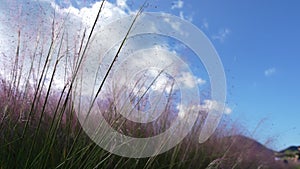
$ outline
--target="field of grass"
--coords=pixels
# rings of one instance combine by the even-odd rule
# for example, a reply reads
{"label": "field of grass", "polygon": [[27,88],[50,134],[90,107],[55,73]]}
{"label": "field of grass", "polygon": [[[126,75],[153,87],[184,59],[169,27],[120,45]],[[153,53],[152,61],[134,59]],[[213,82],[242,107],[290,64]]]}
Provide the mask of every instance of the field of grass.
{"label": "field of grass", "polygon": [[[263,146],[251,141],[242,136],[227,136],[229,133],[234,134],[238,129],[234,126],[221,125],[215,134],[206,142],[202,144],[198,143],[197,125],[193,130],[179,145],[167,152],[150,158],[135,159],[122,157],[114,155],[106,151],[90,140],[88,136],[83,132],[79,123],[76,118],[72,103],[65,94],[61,95],[54,92],[45,100],[46,97],[45,92],[39,92],[37,96],[40,99],[33,104],[34,97],[27,94],[9,89],[9,85],[1,82],[1,102],[0,106],[1,114],[1,139],[0,164],[1,168],[107,168],[204,168],[214,165],[218,168],[280,168],[281,163],[274,161],[273,153],[264,151]],[[135,129],[130,132],[143,133],[143,137],[152,134],[144,128]]]}
{"label": "field of grass", "polygon": [[[21,42],[21,32],[19,32],[19,38],[10,73],[0,76],[0,169],[25,168],[29,169],[50,168],[78,168],[82,169],[99,168],[129,168],[144,169],[151,168],[155,169],[172,168],[197,168],[201,169],[218,168],[238,168],[242,169],[251,168],[286,168],[287,166],[274,160],[273,152],[265,150],[263,146],[240,135],[241,131],[238,126],[222,123],[212,137],[203,144],[198,144],[198,138],[201,127],[201,118],[183,141],[171,150],[153,157],[137,159],[121,157],[104,150],[96,144],[86,135],[77,119],[73,97],[73,91],[77,86],[76,79],[84,58],[98,18],[96,18],[90,33],[82,30],[82,35],[78,46],[74,48],[72,54],[64,38],[64,32],[52,32],[50,46],[36,47],[31,57],[32,61],[28,74],[24,75],[22,71],[24,65],[22,61],[21,44],[27,42]],[[115,124],[114,128],[124,134],[139,137],[147,137],[157,134],[166,128],[168,121],[163,122],[157,122],[158,125],[149,126],[141,124],[133,124],[128,121],[120,119],[113,106],[115,101],[111,100],[105,104],[106,110],[104,115],[110,124]],[[71,60],[72,65],[67,65],[65,73],[64,87],[55,89],[54,80],[58,76],[57,70],[62,64],[62,60]],[[44,55],[38,49],[48,50]],[[50,80],[46,83],[46,75],[50,75]],[[43,45],[37,38],[36,45]],[[33,67],[37,63],[39,67]],[[52,24],[53,30],[56,25]]]}

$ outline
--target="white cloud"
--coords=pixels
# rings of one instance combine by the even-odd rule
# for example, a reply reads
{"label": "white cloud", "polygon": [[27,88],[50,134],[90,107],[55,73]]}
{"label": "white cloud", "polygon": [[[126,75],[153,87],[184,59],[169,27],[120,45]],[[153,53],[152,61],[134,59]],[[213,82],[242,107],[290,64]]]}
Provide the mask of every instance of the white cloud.
{"label": "white cloud", "polygon": [[220,29],[218,33],[218,34],[212,36],[212,39],[215,40],[219,40],[220,42],[224,42],[224,41],[231,32],[228,28],[223,28],[225,29]]}
{"label": "white cloud", "polygon": [[[61,8],[57,5],[54,3],[52,3],[53,8],[58,9],[57,13],[58,12],[62,15],[67,16],[65,15],[69,15],[72,20],[76,20],[78,22],[82,23],[84,27],[88,27],[91,26],[94,21],[102,3],[102,0],[101,2],[97,2],[90,7],[85,7],[80,9],[74,8],[76,7],[71,6],[67,8]],[[100,18],[98,22],[102,22],[101,23],[102,26],[128,15],[128,14],[125,10],[125,8],[128,9],[126,2],[126,0],[120,0],[115,4],[106,1],[100,14]],[[127,12],[131,12],[130,10]]]}
{"label": "white cloud", "polygon": [[181,118],[185,117],[186,114],[192,111],[195,112],[202,111],[206,112],[215,111],[222,112],[224,114],[228,115],[232,113],[232,109],[226,106],[224,107],[222,106],[224,105],[214,100],[204,100],[204,103],[200,105],[188,106],[180,104],[176,105],[178,106],[176,107],[179,112],[178,111],[178,116]]}
{"label": "white cloud", "polygon": [[184,12],[182,11],[179,12],[179,17],[184,20],[186,20],[190,22],[194,21],[193,20],[193,17],[192,16],[188,16],[184,15]]}
{"label": "white cloud", "polygon": [[116,2],[117,6],[118,6],[124,9],[125,8],[127,8],[127,2],[126,4],[127,0],[116,0]]}
{"label": "white cloud", "polygon": [[[33,1],[30,3],[20,2],[21,4],[17,6],[23,9],[19,11],[22,11],[28,15],[23,15],[10,12],[17,7],[7,1],[2,2],[5,4],[0,5],[0,62],[4,61],[3,53],[7,56],[6,60],[12,60],[17,44],[17,34],[19,27],[21,31],[21,48],[22,56],[32,56],[36,42],[38,36],[40,40],[37,53],[43,52],[41,48],[44,48],[43,53],[50,43],[52,32],[52,20],[54,17],[54,10],[55,12],[55,29],[54,27],[55,34],[63,30],[58,28],[64,23],[63,27],[67,34],[70,50],[75,50],[76,45],[78,50],[78,43],[80,43],[80,39],[85,28],[87,28],[87,33],[88,33],[94,21],[102,2],[97,2],[89,7],[85,7],[80,9],[70,6],[67,8],[62,8],[50,0],[44,0],[39,2]],[[122,17],[127,16],[130,11],[123,9],[126,5],[126,1],[119,1],[120,8],[117,4],[106,2],[102,11],[98,23],[98,27],[104,26]],[[24,78],[29,69],[29,65],[33,62],[31,57],[24,57],[24,65],[22,73]],[[59,73],[61,77],[55,77],[59,79],[63,77],[65,73],[61,73],[65,70],[63,67],[65,58],[61,62],[57,71],[57,76]],[[55,52],[57,52],[57,45],[55,43],[52,58],[56,56]],[[56,81],[56,85],[60,87],[64,85],[60,82]],[[51,72],[47,72],[46,78],[50,77]],[[37,61],[34,62],[34,67],[37,67]],[[40,55],[46,56],[45,52]],[[55,57],[51,59],[55,62]],[[36,75],[38,70],[34,70]],[[9,61],[5,64],[11,64]],[[46,58],[42,58],[42,60]]]}
{"label": "white cloud", "polygon": [[276,69],[273,67],[274,68],[270,68],[264,71],[264,75],[268,77],[274,75],[276,73]]}
{"label": "white cloud", "polygon": [[159,76],[156,81],[151,87],[152,90],[155,91],[160,92],[160,93],[164,91],[168,93],[170,93],[172,89],[172,79],[169,78],[165,75],[163,74]]}
{"label": "white cloud", "polygon": [[178,114],[179,118],[184,118],[187,114],[188,113],[195,112],[199,112],[200,110],[200,105],[195,105],[191,106],[179,104],[176,106],[177,111],[178,109]]}
{"label": "white cloud", "polygon": [[221,108],[223,108],[222,104],[214,100],[204,100],[204,104],[202,105],[201,106],[201,110],[208,111],[206,112],[213,111],[221,111],[225,114],[230,114],[232,113],[232,109],[226,106],[225,105],[224,109]]}
{"label": "white cloud", "polygon": [[183,86],[187,88],[193,88],[197,85],[203,85],[207,82],[206,81],[193,75],[189,72],[182,72],[179,78],[176,79],[176,82],[180,84],[180,86]]}
{"label": "white cloud", "polygon": [[184,2],[181,0],[177,0],[179,1],[174,1],[172,6],[171,9],[179,9],[183,8]]}
{"label": "white cloud", "polygon": [[[145,77],[147,82],[146,82],[147,89],[151,84],[150,89],[153,91],[161,93],[165,92],[170,93],[172,89],[172,84],[173,80],[164,73],[161,73],[159,70],[155,69],[148,69],[143,75],[143,77]],[[141,91],[144,93],[146,92],[146,88],[144,85],[141,89]],[[153,81],[153,85],[152,83]]]}
{"label": "white cloud", "polygon": [[[153,82],[154,79],[157,78],[150,88],[153,91],[161,93],[163,92],[170,93],[172,89],[173,90],[177,90],[179,86],[182,88],[188,89],[189,88],[193,88],[197,86],[195,85],[203,85],[207,82],[206,81],[202,79],[192,75],[191,73],[187,72],[183,72],[179,78],[176,78],[176,84],[174,83],[175,81],[170,77],[168,77],[165,73],[161,73],[160,75],[160,71],[152,69],[150,69],[145,73],[142,75],[145,77],[147,77],[147,84],[145,84],[146,86]],[[143,91],[145,91],[145,88],[142,88],[143,90],[138,89],[138,90]],[[131,89],[133,86],[134,85],[131,85]]]}
{"label": "white cloud", "polygon": [[[173,29],[182,35],[187,35],[187,32],[182,31],[182,27],[181,29],[182,23],[181,22],[177,22],[172,20],[171,19],[166,17],[164,20],[164,21],[170,25],[172,29]],[[167,13],[166,15],[168,15]]]}
{"label": "white cloud", "polygon": [[[84,28],[88,28],[87,31],[88,32],[92,25],[102,2],[95,2],[92,6],[88,7],[84,7],[80,9],[70,6],[67,8],[62,8],[60,7],[52,1],[48,1],[44,0],[42,6],[48,11],[45,15],[41,16],[47,18],[45,22],[42,17],[42,20],[46,25],[50,25],[51,19],[53,15],[54,8],[56,15],[58,23],[67,16],[66,21],[66,27],[64,27],[68,33],[69,42],[75,42],[70,45],[77,43],[73,40],[81,36]],[[132,11],[128,11],[126,0],[117,0],[115,4],[106,1],[99,20],[99,26],[104,26],[120,18],[128,15]],[[198,85],[202,85],[206,83],[206,81],[202,79],[195,76],[188,72],[178,72],[180,77],[176,79],[181,86],[188,88],[192,88]],[[172,80],[168,77],[164,75],[161,75],[154,84],[151,88],[154,91],[161,92],[163,91],[170,92],[172,88]],[[51,34],[51,26],[47,26],[45,30],[38,22],[31,22],[34,24],[26,24],[24,29],[29,30],[36,30],[32,28],[40,27],[44,34],[42,38],[43,38],[49,41]],[[157,62],[169,64],[174,61],[167,57],[168,53],[166,51],[165,53],[160,51],[160,58]],[[152,40],[151,42],[135,43],[128,44],[132,46],[136,45],[135,49],[142,49],[153,44]],[[173,22],[169,20],[166,20],[174,30],[181,32],[181,23],[177,22]],[[131,61],[128,65],[133,67],[138,64],[147,65],[147,60],[136,59]],[[35,40],[33,37],[31,41],[27,41],[28,49],[30,54],[33,50]],[[5,31],[8,37],[16,34],[11,30],[15,30],[15,26],[14,28],[5,28]],[[183,8],[183,1],[179,0],[171,7],[174,8]],[[0,37],[0,45],[0,51],[5,51],[1,49],[8,49],[8,46],[2,46],[3,35],[1,32]],[[116,28],[109,33],[113,34],[123,28],[119,27],[121,28]],[[56,81],[57,86],[61,87],[65,84],[58,81]],[[154,46],[159,49],[163,48],[167,51],[171,50],[162,46]],[[23,20],[37,20],[33,17],[27,17]],[[144,88],[140,91],[133,91],[137,94],[143,93],[145,90]],[[106,42],[115,40],[112,38],[110,38],[100,42]],[[145,55],[157,55],[154,50],[153,53],[145,53]],[[37,36],[37,32],[31,32],[33,36]],[[4,20],[6,16],[4,15],[0,18]],[[9,25],[0,23],[0,30],[2,25]],[[57,74],[64,74],[59,71],[57,71]],[[28,59],[27,63],[30,63],[30,59]],[[184,17],[182,12],[180,16]],[[12,44],[10,43],[4,43],[7,44]],[[39,7],[38,5],[35,7]],[[48,44],[49,42],[45,43]]]}
{"label": "white cloud", "polygon": [[127,0],[117,0],[116,2],[117,6],[125,11],[129,12],[130,13],[131,13],[131,9],[129,8],[127,4]]}

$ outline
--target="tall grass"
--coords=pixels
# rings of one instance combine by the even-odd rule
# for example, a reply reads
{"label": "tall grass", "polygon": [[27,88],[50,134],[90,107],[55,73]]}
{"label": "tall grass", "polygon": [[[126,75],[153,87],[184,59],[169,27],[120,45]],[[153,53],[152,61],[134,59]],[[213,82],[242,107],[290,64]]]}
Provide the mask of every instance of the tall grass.
{"label": "tall grass", "polygon": [[[22,71],[24,65],[20,54],[22,30],[18,30],[18,41],[11,74],[0,78],[0,114],[1,118],[0,125],[0,169],[23,168],[133,168],[139,169],[158,168],[265,168],[278,168],[287,167],[275,162],[271,152],[260,152],[259,146],[241,136],[233,137],[240,132],[236,128],[232,128],[224,123],[208,141],[202,144],[198,144],[198,137],[203,119],[199,118],[193,129],[183,141],[171,150],[153,157],[139,159],[120,157],[104,150],[92,141],[84,132],[76,116],[73,99],[73,89],[77,88],[76,77],[80,76],[79,71],[85,57],[91,39],[105,0],[103,0],[90,32],[82,31],[79,46],[74,48],[72,55],[66,39],[67,34],[64,30],[64,21],[57,29],[53,17],[50,45],[44,47],[38,35],[31,58],[29,72],[25,77]],[[118,132],[135,137],[147,137],[155,135],[167,129],[172,118],[168,117],[171,109],[167,107],[161,119],[149,125],[135,124],[121,117],[114,107],[118,98],[113,97],[104,103],[97,102],[97,97],[125,42],[132,26],[133,22],[122,42],[120,47],[103,80],[92,103],[102,105],[103,114],[106,119]],[[57,72],[59,66],[71,60],[69,54],[73,57],[72,65],[65,65],[64,79],[66,84],[61,88],[55,88],[54,79],[58,77]],[[39,64],[40,68],[34,69],[34,63]],[[50,79],[46,86],[46,78],[50,74]],[[41,55],[46,47],[46,56]],[[142,11],[143,6],[136,16],[137,18]],[[128,107],[121,110],[129,111]],[[66,70],[71,68],[71,74]],[[207,112],[199,112],[204,114]],[[167,102],[170,103],[172,99]]]}

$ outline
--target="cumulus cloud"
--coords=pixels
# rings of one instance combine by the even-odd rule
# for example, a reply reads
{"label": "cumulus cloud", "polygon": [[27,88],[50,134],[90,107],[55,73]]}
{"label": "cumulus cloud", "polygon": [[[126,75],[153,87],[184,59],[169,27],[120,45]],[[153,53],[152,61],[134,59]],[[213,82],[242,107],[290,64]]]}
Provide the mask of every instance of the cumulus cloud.
{"label": "cumulus cloud", "polygon": [[128,0],[116,0],[117,7],[118,6],[122,8],[127,8],[127,4],[126,1]]}
{"label": "cumulus cloud", "polygon": [[221,108],[223,108],[222,104],[214,100],[204,100],[204,104],[200,106],[200,109],[208,112],[211,111],[220,111],[224,113],[225,114],[230,114],[232,113],[232,109],[226,106],[225,105],[224,109]]}
{"label": "cumulus cloud", "polygon": [[172,6],[171,9],[179,9],[183,8],[184,2],[181,0],[176,0],[178,1],[174,1]]}
{"label": "cumulus cloud", "polygon": [[[66,15],[70,16],[69,20],[70,19],[73,19],[77,21],[82,23],[84,27],[88,27],[92,25],[94,21],[102,3],[103,2],[96,2],[90,7],[84,7],[79,9],[72,6],[70,6],[67,8],[60,8],[57,4],[53,3],[52,4],[53,8],[58,10],[56,11],[65,16]],[[97,24],[103,26],[121,18],[128,15],[130,11],[125,11],[125,8],[129,9],[126,3],[126,0],[119,0],[114,4],[107,1],[106,1],[100,14],[100,17],[99,22],[102,24]]]}
{"label": "cumulus cloud", "polygon": [[[119,63],[126,63],[126,67],[124,67],[124,71],[120,71],[116,74],[116,78],[118,83],[122,83],[121,79],[124,79],[124,85],[125,84],[131,85],[128,88],[133,88],[137,84],[131,84],[125,83],[129,80],[133,73],[127,72],[127,70],[133,68],[134,70],[137,65],[141,65],[141,67],[147,67],[149,64],[154,66],[153,68],[149,68],[145,71],[135,75],[134,80],[142,82],[144,86],[150,87],[151,91],[162,93],[164,92],[169,93],[173,90],[178,90],[179,88],[184,89],[189,89],[206,84],[206,80],[203,79],[194,75],[188,71],[182,71],[176,69],[181,66],[173,60],[167,47],[156,47],[157,50],[154,49],[139,53],[130,57],[131,58],[122,62],[120,57],[120,62],[116,63],[117,68]],[[155,68],[155,65],[162,69]],[[128,80],[123,78],[128,77],[130,78]],[[123,70],[123,66],[119,68]],[[171,53],[175,55],[177,53]],[[140,91],[145,91],[144,89]],[[142,87],[138,87],[139,89]]]}
{"label": "cumulus cloud", "polygon": [[190,106],[179,104],[177,105],[178,115],[181,119],[182,118],[189,114],[191,111],[196,112],[202,111],[206,112],[215,111],[221,112],[224,114],[228,115],[232,113],[232,109],[227,106],[223,107],[223,104],[220,103],[214,100],[204,100],[204,102],[202,104]]}
{"label": "cumulus cloud", "polygon": [[199,112],[200,110],[200,105],[195,105],[189,106],[191,105],[187,106],[189,105],[178,104],[176,107],[176,108],[178,111],[178,117],[181,118],[186,118],[184,117],[190,113],[195,112]]}
{"label": "cumulus cloud", "polygon": [[[18,31],[21,31],[21,46],[20,48],[22,56],[20,63],[25,63],[22,72],[25,78],[29,71],[30,64],[34,63],[33,67],[37,68],[37,60],[35,63],[32,59],[33,52],[36,45],[37,44],[37,49],[37,53],[41,53],[41,56],[46,56],[46,52],[52,38],[52,30],[55,36],[59,34],[62,35],[62,32],[65,32],[64,40],[69,43],[63,43],[63,50],[67,50],[65,44],[69,44],[69,50],[76,51],[84,30],[85,29],[89,32],[102,2],[97,2],[87,7],[77,8],[71,4],[63,8],[51,0],[44,0],[40,1],[31,1],[27,3],[22,1],[16,2],[3,1],[3,3],[0,7],[0,63],[10,64],[15,52],[18,40]],[[128,15],[130,11],[123,9],[126,5],[126,1],[119,1],[117,5],[106,1],[98,22],[98,27],[102,27],[120,18]],[[63,59],[57,70],[57,74],[63,75],[64,68],[61,68],[65,65],[63,63],[65,59]],[[54,45],[52,57],[56,57],[56,54],[59,40],[57,40]],[[51,69],[47,72],[45,79],[48,79],[51,74]],[[56,86],[62,86],[61,81],[57,80]],[[41,70],[34,69],[36,74]],[[52,23],[54,19],[54,29],[52,29]],[[45,61],[45,57],[43,57],[41,62]],[[55,60],[55,58],[51,58],[51,62]],[[62,77],[55,77],[58,79],[62,79]],[[17,9],[18,12],[11,12]],[[37,43],[37,39],[39,39],[39,43]]]}
{"label": "cumulus cloud", "polygon": [[191,106],[187,107],[183,105],[177,105],[177,109],[179,110],[179,116],[182,117],[189,111],[193,110],[194,111],[202,111],[206,112],[215,111],[222,112],[224,114],[228,115],[232,113],[232,109],[231,108],[227,106],[223,107],[224,106],[220,103],[214,100],[204,100],[204,102],[202,104],[190,107]]}
{"label": "cumulus cloud", "polygon": [[206,81],[193,75],[189,72],[182,72],[179,78],[176,79],[176,80],[180,85],[185,87],[188,88],[193,88],[197,85],[203,85],[207,82]]}
{"label": "cumulus cloud", "polygon": [[[40,36],[48,42],[42,42],[46,47],[49,43],[51,34],[51,23],[54,16],[54,10],[55,12],[55,19],[58,26],[62,25],[64,18],[66,22],[64,26],[65,31],[68,32],[69,42],[74,42],[77,37],[77,42],[79,43],[78,38],[86,27],[88,32],[92,25],[100,7],[102,2],[96,2],[92,5],[80,8],[77,8],[72,5],[68,5],[67,7],[63,8],[51,0],[44,0],[39,3],[35,1],[32,1],[29,7],[23,10],[34,11],[28,15],[30,16],[21,16],[21,19],[31,24],[25,24],[23,30],[29,31],[28,34],[32,35],[31,40],[26,40],[28,47],[28,56],[32,52],[35,45],[35,41],[39,31],[42,33]],[[101,13],[97,28],[100,28],[122,17],[127,16],[132,12],[128,7],[126,0],[117,0],[116,3],[111,3],[106,1]],[[2,24],[2,20],[9,20],[14,21],[12,18],[16,16],[7,17],[6,13],[11,12],[1,6],[1,21],[0,28],[1,32],[6,32],[0,34],[1,42],[0,49],[2,52],[11,48],[4,44],[11,44],[9,37],[16,34],[16,25]],[[177,78],[176,78],[178,85],[188,88],[192,88],[198,85],[202,85],[206,83],[206,81],[186,71],[180,72]],[[153,85],[151,88],[154,91],[161,92],[163,91],[170,92],[172,88],[172,79],[162,74]],[[163,51],[171,51],[166,47],[163,44],[153,46],[159,51],[159,58],[156,62],[159,64],[172,64],[173,60],[167,57],[168,53]],[[147,48],[154,45],[154,41],[149,40],[142,43],[131,42],[127,41],[133,50]],[[129,68],[139,64],[147,66],[149,61],[137,58],[130,61],[127,65]],[[181,30],[181,24],[177,22],[173,22],[169,20],[166,20],[174,30],[180,32]],[[182,0],[179,0],[173,3],[172,9],[178,9],[182,8],[184,4]],[[114,40],[112,35],[119,31],[121,28],[116,28],[110,32],[111,36],[103,42],[109,43],[109,42]],[[143,55],[158,55],[154,49],[153,52],[143,53]],[[56,79],[56,84],[61,87],[65,84]],[[136,93],[143,93],[145,89],[144,88],[140,91],[133,91]],[[28,68],[31,61],[28,57],[27,62]],[[159,43],[163,41],[154,38]],[[13,56],[13,52],[6,55],[10,55]],[[152,72],[156,76],[158,72]],[[57,74],[62,73],[60,71],[57,71]],[[17,41],[16,37],[12,38]],[[94,69],[98,69],[96,65]],[[14,50],[7,50],[10,51],[16,51]],[[59,30],[57,27],[55,30]],[[1,74],[5,74],[2,71]]]}
{"label": "cumulus cloud", "polygon": [[268,77],[274,75],[276,72],[276,68],[273,67],[273,68],[266,69],[264,72],[264,75]]}
{"label": "cumulus cloud", "polygon": [[127,0],[117,0],[116,2],[117,6],[124,10],[125,11],[129,12],[130,14],[131,10],[127,4]]}
{"label": "cumulus cloud", "polygon": [[170,93],[172,89],[172,84],[173,80],[164,73],[163,74],[160,70],[154,69],[148,69],[147,71],[141,72],[142,73],[138,76],[136,77],[139,79],[134,79],[133,83],[126,84],[128,85],[127,88],[129,88],[135,96],[141,97],[143,95],[147,92],[153,92],[164,93],[162,92]]}
{"label": "cumulus cloud", "polygon": [[172,85],[173,79],[172,79],[165,74],[158,74],[160,73],[157,69],[157,71],[152,70],[152,75],[148,77],[152,77],[151,76],[154,78],[158,77],[157,78],[156,80],[151,87],[152,90],[158,92],[162,93],[162,92],[166,91],[164,92],[170,93],[172,89],[173,86]]}
{"label": "cumulus cloud", "polygon": [[[206,82],[206,80],[204,80],[193,75],[189,72],[182,72],[179,77],[170,77],[165,74],[161,74],[159,75],[160,72],[157,70],[150,70],[151,74],[145,76],[148,77],[152,77],[153,79],[156,77],[158,77],[151,87],[152,90],[158,92],[164,92],[170,93],[172,89],[173,90],[177,90],[179,86],[183,89],[188,89],[196,87],[198,85],[200,86],[205,84]],[[175,81],[176,83],[176,84],[174,83]]]}

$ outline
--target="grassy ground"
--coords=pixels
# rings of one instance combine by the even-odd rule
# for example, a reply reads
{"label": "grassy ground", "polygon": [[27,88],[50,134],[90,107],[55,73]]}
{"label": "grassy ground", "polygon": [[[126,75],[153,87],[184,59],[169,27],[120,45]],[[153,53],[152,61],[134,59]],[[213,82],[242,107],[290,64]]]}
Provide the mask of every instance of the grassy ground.
{"label": "grassy ground", "polygon": [[[0,85],[0,116],[1,114],[0,132],[1,138],[0,143],[1,147],[0,152],[0,167],[4,169],[17,168],[204,168],[208,168],[214,166],[217,168],[281,168],[280,163],[274,161],[274,157],[272,152],[264,151],[264,147],[241,136],[234,136],[230,137],[227,135],[234,135],[240,132],[237,126],[221,125],[214,135],[204,144],[198,144],[199,126],[195,126],[192,131],[179,145],[167,152],[150,158],[135,159],[120,157],[112,154],[102,149],[89,139],[89,138],[83,131],[76,117],[71,98],[68,94],[68,86],[60,92],[49,92],[49,89],[37,91],[34,87],[29,88],[25,93],[11,86],[12,84],[2,80]],[[146,137],[154,133],[152,130],[144,126],[131,126],[131,130],[125,134],[130,134],[140,137]],[[105,112],[109,115],[114,114],[113,110]],[[131,122],[124,126],[130,129]],[[120,127],[119,132],[125,132]]]}

